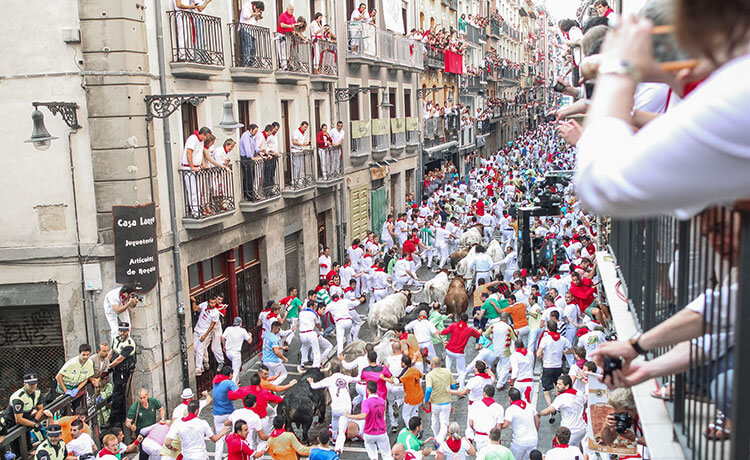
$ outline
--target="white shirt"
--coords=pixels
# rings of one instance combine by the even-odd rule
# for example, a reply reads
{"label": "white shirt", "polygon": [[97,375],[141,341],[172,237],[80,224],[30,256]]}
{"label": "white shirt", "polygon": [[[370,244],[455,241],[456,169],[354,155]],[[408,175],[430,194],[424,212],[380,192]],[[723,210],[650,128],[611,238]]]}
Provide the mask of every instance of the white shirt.
{"label": "white shirt", "polygon": [[261,419],[256,413],[249,409],[243,408],[236,409],[228,416],[232,427],[232,429],[237,421],[241,420],[247,423],[249,431],[247,438],[246,438],[252,449],[254,449],[253,440],[257,437],[253,434],[260,431],[263,429]]}
{"label": "white shirt", "polygon": [[554,448],[546,452],[545,460],[573,460],[577,458],[582,460],[584,457],[579,448],[575,446],[569,446],[565,448]]}
{"label": "white shirt", "polygon": [[364,368],[369,366],[369,362],[367,356],[360,356],[354,359],[356,360],[350,362],[342,361],[342,367],[347,370],[357,369],[357,380],[361,379],[361,373]]}
{"label": "white shirt", "polygon": [[538,441],[538,434],[534,420],[535,416],[537,412],[531,404],[526,403],[523,409],[520,406],[512,404],[505,410],[505,415],[504,420],[511,423],[513,433],[512,442],[520,446],[536,446]]}
{"label": "white shirt", "polygon": [[76,456],[93,453],[93,448],[96,446],[91,436],[84,432],[85,433],[81,433],[79,437],[70,441],[65,445],[67,449],[69,454],[72,454]]}
{"label": "white shirt", "polygon": [[268,151],[278,153],[278,140],[277,135],[273,134],[269,134],[265,140],[265,144]]}
{"label": "white shirt", "polygon": [[[750,183],[747,179],[750,166],[750,119],[750,87],[744,83],[750,70],[750,55],[744,55],[729,62],[716,71],[676,107],[634,133],[628,122],[611,117],[588,120],[586,129],[578,143],[577,170],[575,185],[585,207],[592,212],[619,217],[645,217],[671,211],[681,217],[687,217],[714,203],[721,203],[750,195]],[[605,156],[600,153],[605,150],[612,153]]]}
{"label": "white shirt", "polygon": [[417,319],[412,321],[405,326],[405,330],[408,331],[413,330],[415,337],[418,343],[432,342],[431,341],[432,334],[437,334],[437,330],[433,324],[427,319],[419,320],[421,319]]}
{"label": "white shirt", "polygon": [[511,373],[511,379],[516,380],[525,380],[533,377],[534,359],[533,354],[529,351],[524,355],[516,351],[510,355]]}
{"label": "white shirt", "polygon": [[193,166],[200,167],[203,159],[203,153],[204,143],[194,134],[192,134],[186,139],[181,159],[181,169],[189,169],[188,162],[188,149],[192,150],[191,157]]}
{"label": "white shirt", "polygon": [[[183,403],[179,403],[173,410],[171,419],[174,421],[180,420],[187,415],[187,405]],[[199,402],[199,414],[206,407],[207,403],[207,399],[200,399]]]}
{"label": "white shirt", "polygon": [[219,322],[221,316],[219,310],[215,308],[208,309],[208,302],[204,302],[199,304],[200,312],[197,320],[193,328],[194,333],[203,334],[207,331],[211,324],[215,322]]}
{"label": "white shirt", "polygon": [[293,140],[291,148],[291,151],[296,152],[301,152],[304,147],[298,144],[306,144],[306,132],[304,133],[301,132],[300,129],[296,129],[293,134]]}
{"label": "white shirt", "polygon": [[571,348],[571,344],[566,338],[562,336],[556,341],[549,335],[545,334],[538,347],[543,350],[543,368],[558,368],[562,367],[563,350]]}
{"label": "white shirt", "polygon": [[299,311],[299,315],[298,319],[299,323],[299,329],[300,333],[304,333],[314,331],[316,326],[320,322],[319,317],[317,313],[313,310],[309,308],[304,308]]}
{"label": "white shirt", "polygon": [[559,394],[552,403],[552,406],[561,413],[561,426],[565,426],[572,431],[585,430],[586,424],[583,419],[583,412],[586,402],[585,397],[581,394],[576,392],[576,394],[566,393]]}
{"label": "white shirt", "polygon": [[497,321],[492,327],[493,352],[495,356],[510,356],[505,353],[509,350],[506,344],[509,335],[513,329],[510,325],[502,321]]}
{"label": "white shirt", "polygon": [[350,410],[351,408],[351,398],[348,385],[351,383],[361,380],[357,377],[353,377],[340,373],[336,373],[317,382],[311,383],[311,388],[316,389],[323,388],[327,389],[331,399],[331,408]]}
{"label": "white shirt", "polygon": [[222,335],[225,340],[227,353],[232,352],[240,352],[242,348],[242,343],[251,339],[250,334],[243,327],[237,326],[230,326],[224,330]]}
{"label": "white shirt", "polygon": [[494,382],[494,378],[490,376],[487,378],[480,376],[475,375],[466,382],[465,387],[469,389],[468,398],[471,403],[473,403],[482,399],[484,387],[487,385],[492,385]]}
{"label": "white shirt", "polygon": [[591,359],[591,354],[600,346],[606,341],[606,337],[604,333],[600,331],[596,330],[592,330],[585,334],[580,337],[578,342],[579,346],[583,346],[586,350],[586,359],[589,360]]}
{"label": "white shirt", "polygon": [[670,89],[669,85],[662,83],[638,83],[634,96],[634,101],[633,110],[640,110],[651,113],[663,113],[666,111],[667,99],[669,96]]}
{"label": "white shirt", "polygon": [[252,1],[247,1],[242,8],[240,18],[240,23],[258,26],[260,21],[255,17],[251,16],[253,12],[252,9]]}
{"label": "white shirt", "polygon": [[118,326],[119,322],[126,322],[130,325],[130,319],[129,310],[125,310],[119,314],[116,314],[113,307],[116,305],[121,306],[123,305],[120,299],[121,288],[116,288],[107,293],[104,300],[104,312],[110,327],[116,330]]}
{"label": "white shirt", "polygon": [[328,304],[326,308],[326,313],[331,313],[335,322],[348,319],[351,320],[351,315],[349,311],[351,306],[357,306],[359,302],[343,299],[339,299]]}
{"label": "white shirt", "polygon": [[345,134],[345,130],[341,129],[340,131],[336,128],[335,128],[329,131],[329,133],[331,137],[332,143],[334,145],[338,144],[343,141]]}
{"label": "white shirt", "polygon": [[213,436],[214,434],[208,423],[204,420],[199,418],[195,418],[188,421],[181,421],[175,424],[167,436],[170,439],[176,439],[170,435],[173,428],[175,434],[180,436],[181,441],[183,460],[204,460],[208,457],[205,442],[205,438]]}
{"label": "white shirt", "polygon": [[503,421],[504,417],[504,408],[495,401],[488,406],[481,400],[472,403],[470,410],[470,418],[473,422],[473,430],[478,434],[489,435],[490,431]]}
{"label": "white shirt", "polygon": [[469,448],[470,449],[471,445],[470,441],[466,438],[462,438],[460,442],[460,446],[458,452],[455,452],[451,450],[447,443],[441,443],[439,448],[439,452],[443,453],[446,460],[462,460],[466,459]]}
{"label": "white shirt", "polygon": [[333,264],[332,266],[332,261],[330,256],[320,255],[319,260],[319,264],[320,274],[321,276],[325,276],[328,272],[332,270]]}

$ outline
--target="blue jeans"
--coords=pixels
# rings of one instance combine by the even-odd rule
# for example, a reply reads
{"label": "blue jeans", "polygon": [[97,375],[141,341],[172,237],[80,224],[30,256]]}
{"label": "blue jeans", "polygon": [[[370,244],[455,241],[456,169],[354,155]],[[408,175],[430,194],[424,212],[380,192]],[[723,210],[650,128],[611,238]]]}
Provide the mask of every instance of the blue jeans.
{"label": "blue jeans", "polygon": [[242,58],[241,62],[241,66],[246,67],[258,67],[258,63],[256,57],[257,43],[257,39],[252,35],[250,31],[244,29],[240,29],[241,54]]}

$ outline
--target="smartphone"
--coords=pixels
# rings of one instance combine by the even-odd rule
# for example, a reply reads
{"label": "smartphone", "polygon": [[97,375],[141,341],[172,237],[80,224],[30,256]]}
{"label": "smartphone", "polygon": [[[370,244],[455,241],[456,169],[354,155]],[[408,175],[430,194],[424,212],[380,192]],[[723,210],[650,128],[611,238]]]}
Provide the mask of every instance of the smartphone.
{"label": "smartphone", "polygon": [[554,81],[556,82],[552,85],[552,89],[557,92],[562,92],[565,88],[565,87],[561,82],[557,81]]}
{"label": "smartphone", "polygon": [[664,26],[654,26],[652,33],[652,39],[653,55],[656,61],[660,63],[663,70],[668,71],[675,71],[684,68],[688,68],[695,67],[698,63],[696,59],[691,58],[686,52],[679,47],[677,40],[674,34],[674,27],[669,24]]}
{"label": "smartphone", "polygon": [[594,90],[594,82],[592,81],[586,81],[585,83],[584,81],[585,94],[585,98],[589,100],[592,98]]}

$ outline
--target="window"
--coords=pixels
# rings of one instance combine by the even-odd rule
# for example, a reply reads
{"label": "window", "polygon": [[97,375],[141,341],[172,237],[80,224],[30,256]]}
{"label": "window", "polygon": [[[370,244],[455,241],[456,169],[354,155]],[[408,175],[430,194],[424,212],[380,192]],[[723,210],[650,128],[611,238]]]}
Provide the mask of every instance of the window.
{"label": "window", "polygon": [[412,116],[411,109],[411,90],[407,89],[404,89],[404,116],[406,117],[410,117]]}
{"label": "window", "polygon": [[392,118],[396,118],[397,116],[397,108],[396,89],[394,88],[390,88],[389,90],[388,88],[390,102],[392,105],[390,108],[390,117]]}
{"label": "window", "polygon": [[[357,94],[349,100],[349,115],[351,121],[356,121],[360,120],[359,94]],[[351,88],[356,88],[356,86],[351,86]]]}
{"label": "window", "polygon": [[253,120],[255,120],[255,100],[238,100],[238,110],[239,122],[243,124],[243,128],[240,128],[240,131],[244,130],[248,128],[250,124],[254,123],[259,124]]}
{"label": "window", "polygon": [[191,295],[198,293],[204,292],[212,287],[224,282],[227,278],[225,254],[220,254],[208,259],[204,260],[198,263],[188,266],[188,277],[189,287]]}
{"label": "window", "polygon": [[196,106],[189,103],[183,103],[181,106],[182,130],[183,132],[183,142],[185,142],[189,136],[198,130],[198,125],[197,110]]}
{"label": "window", "polygon": [[371,91],[370,94],[370,103],[371,115],[371,119],[376,119],[380,118],[379,114],[378,101],[378,92],[376,91]]}

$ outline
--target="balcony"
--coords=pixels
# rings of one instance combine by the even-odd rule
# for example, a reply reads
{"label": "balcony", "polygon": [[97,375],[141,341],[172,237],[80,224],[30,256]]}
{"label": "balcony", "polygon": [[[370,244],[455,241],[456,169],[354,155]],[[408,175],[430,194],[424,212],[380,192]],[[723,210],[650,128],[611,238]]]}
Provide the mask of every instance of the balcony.
{"label": "balcony", "polygon": [[406,117],[406,147],[407,153],[416,152],[417,148],[420,144],[420,140],[419,121],[417,117]]}
{"label": "balcony", "polygon": [[501,32],[501,25],[499,21],[497,19],[491,18],[490,21],[490,30],[489,34],[494,37],[496,38],[500,38]]}
{"label": "balcony", "polygon": [[320,39],[314,41],[312,45],[313,59],[311,81],[336,81],[338,78],[338,54],[336,42]]}
{"label": "balcony", "polygon": [[217,75],[222,71],[225,65],[221,27],[221,19],[217,17],[179,10],[167,11],[171,38],[171,44],[172,56],[170,66],[173,75],[181,77],[204,79]]}
{"label": "balcony", "polygon": [[278,200],[281,196],[281,169],[278,156],[256,161],[249,159],[241,159],[239,163],[242,176],[242,200],[239,204],[241,212],[256,212],[266,208]]}
{"label": "balcony", "polygon": [[474,148],[476,144],[475,140],[476,138],[476,126],[472,123],[468,123],[461,127],[459,131],[459,151],[466,151],[470,150]]}
{"label": "balcony", "polygon": [[276,80],[283,83],[295,83],[309,77],[311,70],[311,47],[309,42],[304,42],[297,35],[286,33],[279,39],[274,41],[276,49],[277,59],[277,69],[275,73]]}
{"label": "balcony", "polygon": [[233,173],[231,169],[227,170],[221,167],[212,167],[196,171],[181,169],[184,210],[182,221],[183,225],[186,229],[201,229],[220,224],[222,218],[234,213],[235,207],[233,180]]}
{"label": "balcony", "polygon": [[334,186],[339,183],[344,176],[343,157],[343,146],[338,146],[325,149],[318,148],[317,151],[318,156],[317,161],[317,186],[320,188],[329,188]]}
{"label": "balcony", "polygon": [[482,82],[479,76],[469,75],[462,75],[461,78],[460,93],[465,94],[478,94],[483,88]]}
{"label": "balcony", "polygon": [[379,161],[385,158],[390,148],[389,119],[373,119],[371,122],[372,148],[371,146],[372,159],[375,161]]}
{"label": "balcony", "polygon": [[408,38],[400,35],[394,35],[396,48],[396,67],[406,71],[421,71],[424,67],[424,45],[420,42]]}
{"label": "balcony", "polygon": [[372,65],[395,64],[396,62],[396,55],[395,38],[393,33],[389,31],[381,29],[376,29],[378,57],[380,58]]}
{"label": "balcony", "polygon": [[441,70],[441,71],[445,69],[445,53],[429,46],[426,46],[426,50],[424,62],[425,67],[435,69]]}
{"label": "balcony", "polygon": [[406,146],[406,118],[393,118],[391,121],[391,156],[399,156],[404,150]]}
{"label": "balcony", "polygon": [[431,118],[424,120],[424,150],[430,155],[441,151],[449,149],[458,145],[457,139],[458,129],[458,115],[447,115],[442,117]]}
{"label": "balcony", "polygon": [[[745,414],[746,381],[743,377],[748,364],[741,356],[749,349],[745,332],[750,325],[742,306],[746,304],[750,274],[748,270],[749,212],[715,208],[689,220],[681,221],[665,216],[627,220],[601,218],[599,228],[605,239],[599,245],[596,258],[602,289],[600,298],[606,297],[618,338],[623,339],[659,326],[664,330],[665,346],[650,350],[646,361],[638,360],[641,366],[649,366],[659,374],[670,365],[665,362],[670,357],[682,356],[684,360],[679,366],[685,372],[649,379],[633,387],[633,394],[651,458],[718,460],[749,458],[746,433],[750,430]],[[709,423],[714,423],[718,417],[732,424],[730,439],[708,442],[704,434]],[[687,304],[701,308],[698,324],[676,323],[674,315],[684,315]],[[682,342],[676,344],[668,331],[676,327],[683,327]],[[663,401],[650,396],[655,388],[663,388],[669,400]],[[662,360],[662,366],[654,366],[656,360]]]}
{"label": "balcony", "polygon": [[361,164],[369,157],[370,151],[370,147],[371,125],[369,121],[361,120],[351,121],[351,144],[350,159],[352,163]]}
{"label": "balcony", "polygon": [[374,64],[378,58],[377,51],[377,28],[373,25],[368,23],[353,21],[349,21],[347,27],[348,46],[347,53],[347,60],[349,63],[362,64]]}
{"label": "balcony", "polygon": [[479,45],[486,43],[486,32],[485,28],[481,28],[474,26],[470,24],[467,24],[467,40],[472,43]]}
{"label": "balcony", "polygon": [[282,194],[285,199],[296,199],[313,190],[315,183],[315,161],[312,149],[304,149],[284,153],[284,187]]}
{"label": "balcony", "polygon": [[230,70],[233,79],[240,80],[254,81],[273,72],[273,60],[271,48],[271,36],[268,28],[247,24],[233,23],[228,25],[232,52],[232,58]]}

